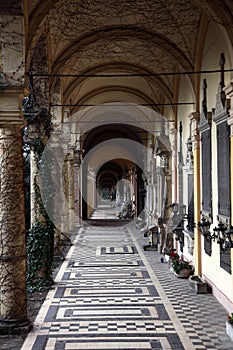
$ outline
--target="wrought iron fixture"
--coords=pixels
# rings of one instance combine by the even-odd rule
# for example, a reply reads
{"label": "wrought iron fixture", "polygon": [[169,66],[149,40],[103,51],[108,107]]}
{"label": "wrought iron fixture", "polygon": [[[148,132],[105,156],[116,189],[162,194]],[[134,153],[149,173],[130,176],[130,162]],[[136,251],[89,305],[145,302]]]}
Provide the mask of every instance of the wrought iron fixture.
{"label": "wrought iron fixture", "polygon": [[198,226],[200,229],[201,234],[205,237],[208,242],[212,241],[210,240],[217,238],[215,237],[215,233],[213,234],[211,234],[210,229],[211,223],[210,221],[206,219],[207,218],[203,216],[201,222],[198,223]]}
{"label": "wrought iron fixture", "polygon": [[207,218],[203,216],[201,222],[198,223],[198,227],[200,228],[201,235],[202,234],[208,242],[212,241],[212,240],[217,242],[220,246],[220,251],[225,252],[233,248],[233,226],[228,227],[227,225],[221,222],[218,222],[218,226],[213,228],[213,233],[210,232],[210,229],[211,223]]}
{"label": "wrought iron fixture", "polygon": [[233,226],[230,225],[229,229],[226,230],[225,233],[226,236],[230,245],[230,248],[233,248]]}
{"label": "wrought iron fixture", "polygon": [[220,246],[220,250],[223,252],[225,252],[231,249],[232,248],[232,244],[231,237],[233,238],[232,226],[228,229],[225,223],[220,222],[219,221],[218,226],[213,229],[215,237],[216,239],[217,237],[217,242]]}
{"label": "wrought iron fixture", "polygon": [[175,240],[179,242],[182,245],[184,245],[184,234],[183,232],[184,228],[183,226],[180,226],[176,227],[173,231],[173,233],[177,234],[176,235]]}
{"label": "wrought iron fixture", "polygon": [[184,221],[186,217],[186,206],[184,205],[173,204],[173,223],[174,229],[171,231],[176,234],[176,238],[174,239],[180,243],[181,247],[184,245]]}

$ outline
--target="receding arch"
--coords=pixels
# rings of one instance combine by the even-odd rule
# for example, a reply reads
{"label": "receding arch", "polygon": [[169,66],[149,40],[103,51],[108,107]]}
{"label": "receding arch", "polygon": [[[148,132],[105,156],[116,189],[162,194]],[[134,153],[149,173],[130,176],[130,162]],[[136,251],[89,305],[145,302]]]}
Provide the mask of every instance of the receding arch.
{"label": "receding arch", "polygon": [[62,71],[67,60],[72,56],[77,54],[82,47],[86,47],[94,42],[98,42],[101,38],[106,37],[112,37],[119,38],[120,35],[126,37],[132,37],[132,33],[135,38],[139,39],[142,41],[149,41],[153,44],[164,50],[167,54],[173,57],[183,68],[183,69],[192,71],[193,67],[190,61],[184,54],[181,49],[178,48],[175,43],[173,43],[166,38],[165,38],[160,34],[156,32],[141,29],[137,27],[123,27],[105,27],[98,31],[84,36],[74,43],[64,48],[63,52],[55,62],[53,63],[52,70],[55,75]]}
{"label": "receding arch", "polygon": [[[146,70],[144,66],[139,67],[132,64],[129,65],[128,63],[122,64],[120,68],[117,67],[117,62],[115,65],[111,64],[105,64],[95,67],[87,72],[90,74],[97,74],[103,72],[109,72],[118,70],[119,74],[127,72],[125,71],[137,74],[139,73],[149,75],[154,72]],[[147,83],[151,83],[158,87],[168,99],[168,100],[172,101],[173,97],[172,93],[170,89],[160,77],[156,76],[143,77]],[[64,105],[69,98],[71,94],[78,85],[86,79],[86,77],[75,77],[69,86],[63,93],[63,99]],[[153,101],[150,98],[144,94],[143,98],[150,103]],[[134,95],[138,95],[138,91],[140,90],[130,88]],[[108,84],[108,89],[111,87],[116,89],[116,87],[110,86]],[[102,90],[98,88],[98,92]],[[143,95],[141,91],[139,95]],[[96,93],[93,90],[92,94]],[[82,99],[85,100],[85,98]]]}

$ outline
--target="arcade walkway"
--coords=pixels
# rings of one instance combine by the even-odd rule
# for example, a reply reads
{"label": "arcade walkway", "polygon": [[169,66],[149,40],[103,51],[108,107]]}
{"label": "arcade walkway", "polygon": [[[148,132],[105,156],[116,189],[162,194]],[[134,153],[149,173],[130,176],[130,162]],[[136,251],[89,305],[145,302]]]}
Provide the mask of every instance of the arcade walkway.
{"label": "arcade walkway", "polygon": [[158,349],[173,349],[178,350],[207,349],[228,350],[233,349],[233,344],[225,333],[226,312],[211,294],[195,294],[189,287],[188,281],[176,277],[169,271],[168,264],[160,262],[160,255],[154,251],[143,252],[142,246],[147,241],[134,226],[107,227],[86,225],[79,230],[73,245],[57,276],[55,289],[51,290],[37,317],[34,328],[28,335],[21,350],[47,350],[90,349],[94,350],[115,349],[131,349],[135,350]]}

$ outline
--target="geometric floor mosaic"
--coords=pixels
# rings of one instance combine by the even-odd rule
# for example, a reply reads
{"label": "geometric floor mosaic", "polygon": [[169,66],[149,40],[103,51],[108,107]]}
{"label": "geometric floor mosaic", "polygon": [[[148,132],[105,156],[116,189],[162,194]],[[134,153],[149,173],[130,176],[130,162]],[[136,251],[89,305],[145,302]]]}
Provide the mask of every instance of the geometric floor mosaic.
{"label": "geometric floor mosaic", "polygon": [[[169,273],[166,264],[160,264],[158,252],[142,252],[142,242],[135,240],[129,229],[124,227],[99,227],[87,226],[80,230],[68,255],[59,272],[54,289],[50,291],[35,322],[34,329],[29,333],[21,350],[61,350],[90,349],[94,350],[115,349],[132,349],[136,350],[157,349],[163,350],[222,349],[233,349],[227,338],[222,337],[222,344],[218,339],[213,340],[213,335],[203,330],[199,323],[195,323],[198,316],[195,312],[195,305],[188,305],[185,300],[183,306],[179,307],[179,293],[187,295],[174,286],[177,282],[176,277]],[[189,291],[190,299],[195,301],[196,295],[192,296]],[[179,292],[173,295],[172,290]]]}

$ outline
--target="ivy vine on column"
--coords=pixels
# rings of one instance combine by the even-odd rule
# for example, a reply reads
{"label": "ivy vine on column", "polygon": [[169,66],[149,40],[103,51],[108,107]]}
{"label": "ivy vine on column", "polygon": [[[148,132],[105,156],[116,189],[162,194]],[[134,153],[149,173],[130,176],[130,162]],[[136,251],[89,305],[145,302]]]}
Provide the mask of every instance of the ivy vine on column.
{"label": "ivy vine on column", "polygon": [[[30,196],[33,196],[34,207],[29,209],[34,211],[31,221],[31,226],[27,233],[27,287],[29,292],[36,290],[43,290],[49,288],[53,284],[52,273],[52,269],[54,245],[54,232],[55,228],[53,223],[44,208],[48,205],[53,206],[53,189],[51,169],[52,167],[45,164],[41,164],[41,158],[52,128],[51,115],[43,109],[33,121],[29,121],[26,129],[25,130],[25,144],[26,148],[30,149],[31,167],[33,163],[34,168],[31,172],[30,180],[31,184],[31,191]],[[41,192],[40,183],[43,183],[43,191],[49,194],[44,198]],[[52,161],[52,153],[51,155],[51,163]]]}

